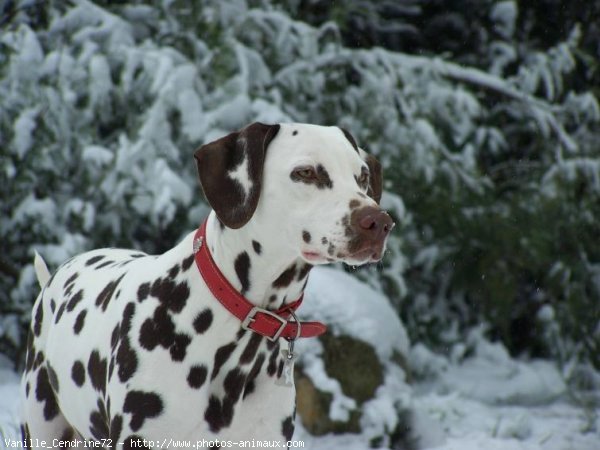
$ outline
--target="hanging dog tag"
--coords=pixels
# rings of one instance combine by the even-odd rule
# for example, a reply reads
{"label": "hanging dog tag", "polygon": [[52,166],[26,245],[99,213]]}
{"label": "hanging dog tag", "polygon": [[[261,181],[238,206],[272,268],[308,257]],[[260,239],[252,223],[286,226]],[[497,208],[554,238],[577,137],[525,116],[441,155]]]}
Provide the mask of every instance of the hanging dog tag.
{"label": "hanging dog tag", "polygon": [[281,351],[282,358],[284,358],[283,363],[284,361],[283,369],[280,377],[276,380],[275,384],[281,386],[292,387],[294,383],[294,363],[297,355],[293,353],[290,354],[288,350],[285,349]]}
{"label": "hanging dog tag", "polygon": [[283,358],[283,369],[280,377],[278,377],[275,383],[280,386],[292,387],[294,384],[294,362],[297,357],[297,353],[294,352],[294,342],[296,342],[292,339],[288,341],[288,349],[284,349],[281,351],[281,355]]}

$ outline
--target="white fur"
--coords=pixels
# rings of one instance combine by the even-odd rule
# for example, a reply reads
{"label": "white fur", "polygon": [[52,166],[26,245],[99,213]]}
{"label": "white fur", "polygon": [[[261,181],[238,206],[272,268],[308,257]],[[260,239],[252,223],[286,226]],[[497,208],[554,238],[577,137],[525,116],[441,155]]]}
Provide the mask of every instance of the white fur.
{"label": "white fur", "polygon": [[51,275],[44,260],[39,253],[35,251],[34,263],[34,267],[36,275],[40,288],[44,287],[50,278]]}

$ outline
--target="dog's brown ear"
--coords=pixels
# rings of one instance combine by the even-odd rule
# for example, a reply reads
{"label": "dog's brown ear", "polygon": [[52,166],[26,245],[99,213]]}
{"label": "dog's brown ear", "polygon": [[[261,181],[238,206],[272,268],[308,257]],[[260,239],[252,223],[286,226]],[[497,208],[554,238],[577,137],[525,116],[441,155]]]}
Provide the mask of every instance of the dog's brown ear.
{"label": "dog's brown ear", "polygon": [[375,200],[379,205],[382,193],[382,169],[381,165],[377,159],[360,148],[359,148],[353,135],[345,128],[339,127],[345,137],[350,143],[354,149],[365,162],[369,168],[370,174],[369,183],[369,187],[367,192],[368,196]]}
{"label": "dog's brown ear", "polygon": [[367,153],[360,149],[361,157],[366,163],[369,168],[370,173],[369,182],[369,187],[367,193],[368,196],[375,200],[378,205],[381,199],[383,178],[382,175],[382,168],[380,163],[374,156]]}
{"label": "dog's brown ear", "polygon": [[225,226],[236,229],[241,227],[249,221],[257,207],[262,184],[262,175],[266,149],[279,130],[279,125],[268,125],[260,123],[254,123],[239,131],[232,133],[213,142],[204,145],[195,151],[194,155],[196,162],[201,186],[208,202],[215,211],[218,217]]}

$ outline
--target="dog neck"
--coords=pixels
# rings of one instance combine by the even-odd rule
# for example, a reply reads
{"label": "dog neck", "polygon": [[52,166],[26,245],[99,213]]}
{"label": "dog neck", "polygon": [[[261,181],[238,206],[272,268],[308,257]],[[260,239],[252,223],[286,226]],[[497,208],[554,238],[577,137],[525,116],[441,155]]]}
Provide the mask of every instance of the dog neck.
{"label": "dog neck", "polygon": [[208,247],[217,266],[233,287],[254,305],[268,309],[275,310],[298,299],[302,294],[308,278],[308,274],[312,266],[299,258],[289,249],[282,245],[275,244],[272,239],[261,238],[261,233],[255,224],[249,223],[241,229],[234,230],[223,226],[213,210],[208,217],[206,236]]}

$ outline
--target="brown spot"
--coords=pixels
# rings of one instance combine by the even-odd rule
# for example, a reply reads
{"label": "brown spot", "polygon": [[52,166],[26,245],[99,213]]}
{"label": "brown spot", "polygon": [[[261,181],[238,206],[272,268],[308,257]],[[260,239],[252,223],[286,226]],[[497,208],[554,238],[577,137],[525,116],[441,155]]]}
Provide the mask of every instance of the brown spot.
{"label": "brown spot", "polygon": [[255,381],[259,374],[266,359],[265,354],[261,353],[257,358],[252,368],[248,374],[244,388],[243,397],[244,398],[254,392],[256,386]]}
{"label": "brown spot", "polygon": [[41,367],[38,373],[36,388],[36,399],[40,402],[44,402],[43,414],[46,421],[52,421],[59,413],[59,408],[53,391],[49,381],[48,373],[45,367]]}
{"label": "brown spot", "polygon": [[304,230],[302,233],[302,237],[304,242],[306,243],[310,243],[311,241],[311,235],[308,231]]}
{"label": "brown spot", "polygon": [[224,405],[220,399],[214,395],[211,395],[204,416],[205,420],[208,424],[211,431],[215,433],[220,431],[225,425],[228,415],[232,417],[233,415],[233,405],[230,404]]}
{"label": "brown spot", "polygon": [[92,386],[98,391],[104,394],[106,390],[107,360],[105,358],[101,358],[99,352],[95,349],[91,354],[88,361],[87,370]]}
{"label": "brown spot", "polygon": [[99,261],[103,259],[105,257],[102,255],[97,256],[93,257],[86,261],[85,265],[88,266],[92,265]]}
{"label": "brown spot", "polygon": [[207,308],[200,312],[194,320],[193,325],[195,330],[198,334],[202,334],[206,332],[212,323],[213,319],[213,312]]}
{"label": "brown spot", "polygon": [[187,271],[192,265],[195,259],[195,255],[193,254],[192,254],[191,255],[182,261],[181,267],[183,272]]}
{"label": "brown spot", "polygon": [[203,385],[206,380],[207,376],[207,368],[202,365],[197,365],[192,367],[191,366],[187,379],[188,383],[191,388],[198,389]]}
{"label": "brown spot", "polygon": [[142,283],[138,288],[137,295],[138,301],[142,302],[143,301],[148,297],[150,290],[150,283]]}
{"label": "brown spot", "polygon": [[73,441],[75,437],[73,428],[69,427],[68,427],[64,429],[60,439],[61,442]]}
{"label": "brown spot", "polygon": [[120,332],[120,323],[117,323],[113,329],[112,333],[111,334],[111,350],[115,349],[119,342]]}
{"label": "brown spot", "polygon": [[286,441],[290,441],[292,438],[294,431],[295,427],[294,426],[294,421],[292,416],[289,416],[283,420],[282,423],[282,429],[281,427],[282,434]]}
{"label": "brown spot", "polygon": [[43,319],[43,301],[44,300],[40,299],[36,310],[33,329],[35,335],[38,336],[41,334],[41,331]]}
{"label": "brown spot", "polygon": [[63,287],[66,288],[70,285],[74,283],[78,276],[78,273],[76,272],[67,279]]}
{"label": "brown spot", "polygon": [[122,430],[123,418],[120,414],[116,414],[111,421],[110,425],[109,438],[114,442],[119,442],[120,437]]}
{"label": "brown spot", "polygon": [[74,310],[77,305],[83,298],[83,290],[79,290],[76,294],[73,295],[66,306],[67,310],[70,312]]}
{"label": "brown spot", "polygon": [[27,335],[26,354],[26,361],[25,372],[27,373],[31,371],[35,357],[35,349],[33,345],[33,333],[31,328]]}
{"label": "brown spot", "polygon": [[215,379],[224,363],[227,361],[235,349],[237,343],[233,342],[220,347],[216,352],[214,359],[213,370],[211,376],[211,380]]}
{"label": "brown spot", "polygon": [[224,380],[224,385],[225,395],[222,401],[213,395],[209,399],[209,404],[205,412],[205,419],[209,425],[210,431],[217,432],[223,428],[230,426],[233,418],[234,405],[239,399],[244,388],[246,377],[243,372],[241,372],[239,368],[235,368],[228,373]]}
{"label": "brown spot", "polygon": [[44,354],[42,351],[39,351],[36,356],[35,360],[33,364],[33,370],[36,370],[41,366],[45,359]]}
{"label": "brown spot", "polygon": [[118,285],[125,275],[124,273],[116,280],[109,282],[100,293],[97,298],[95,304],[101,307],[103,311],[105,311]]}
{"label": "brown spot", "polygon": [[349,208],[351,209],[355,209],[359,207],[360,205],[360,201],[356,200],[357,199],[352,199],[349,203]]}
{"label": "brown spot", "polygon": [[180,269],[178,264],[175,264],[168,272],[168,274],[169,278],[174,279],[179,273],[179,271]]}
{"label": "brown spot", "polygon": [[289,286],[293,279],[296,273],[296,266],[294,262],[293,264],[284,271],[280,275],[272,284],[272,287],[279,289],[285,288],[285,287]]}
{"label": "brown spot", "polygon": [[151,351],[159,345],[169,350],[173,361],[181,361],[185,358],[187,346],[191,343],[191,338],[183,333],[177,333],[175,330],[175,325],[167,309],[164,305],[160,305],[155,310],[152,318],[146,319],[140,328],[139,341],[143,348]]}
{"label": "brown spot", "polygon": [[123,313],[122,324],[121,326],[117,326],[113,332],[119,337],[115,337],[114,342],[119,342],[119,344],[116,356],[116,363],[118,366],[118,374],[121,382],[125,382],[131,378],[137,369],[138,361],[137,355],[131,346],[129,335],[131,328],[131,323],[133,315],[135,312],[135,303],[131,302],[126,305]]}
{"label": "brown spot", "polygon": [[134,390],[127,393],[123,407],[123,411],[131,414],[130,426],[133,431],[138,431],[142,426],[145,420],[149,418],[153,418],[159,416],[163,410],[163,404],[159,395],[155,393]]}
{"label": "brown spot", "polygon": [[269,362],[267,368],[267,374],[272,377],[276,374],[277,370],[277,362],[279,354],[280,345],[279,342],[277,342],[269,358]]}
{"label": "brown spot", "polygon": [[97,400],[97,410],[90,412],[90,431],[93,437],[98,440],[107,439],[109,434],[108,412],[106,406],[102,400]]}
{"label": "brown spot", "polygon": [[79,387],[83,386],[85,382],[85,370],[84,366],[81,361],[75,361],[73,364],[71,371],[71,376],[76,385]]}
{"label": "brown spot", "polygon": [[239,399],[243,391],[246,379],[246,375],[237,367],[227,373],[223,383],[226,395],[234,404]]}
{"label": "brown spot", "polygon": [[248,253],[244,251],[237,256],[235,260],[234,265],[235,271],[237,275],[241,285],[241,289],[240,293],[243,295],[247,292],[250,286],[249,278],[250,264],[251,266],[250,259]]}
{"label": "brown spot", "polygon": [[307,264],[305,263],[299,271],[298,274],[297,280],[300,281],[304,279],[308,274],[313,267],[311,264]]}
{"label": "brown spot", "polygon": [[46,365],[48,372],[48,379],[54,393],[59,393],[59,384],[58,377],[55,371],[52,367],[48,361]]}
{"label": "brown spot", "polygon": [[175,283],[174,281],[168,278],[159,278],[153,282],[150,292],[150,295],[156,297],[162,304],[166,308],[176,313],[181,312],[185,305],[190,294],[189,288],[186,282]]}
{"label": "brown spot", "polygon": [[263,338],[260,334],[253,333],[249,340],[247,345],[242,354],[239,360],[240,364],[245,364],[249,363],[254,360],[255,357],[261,342],[262,342]]}
{"label": "brown spot", "polygon": [[85,318],[87,313],[87,310],[83,309],[78,315],[76,319],[73,327],[75,334],[79,334],[81,331],[84,325]]}

